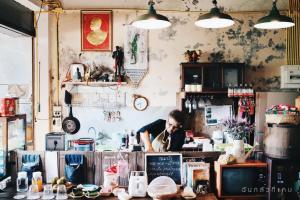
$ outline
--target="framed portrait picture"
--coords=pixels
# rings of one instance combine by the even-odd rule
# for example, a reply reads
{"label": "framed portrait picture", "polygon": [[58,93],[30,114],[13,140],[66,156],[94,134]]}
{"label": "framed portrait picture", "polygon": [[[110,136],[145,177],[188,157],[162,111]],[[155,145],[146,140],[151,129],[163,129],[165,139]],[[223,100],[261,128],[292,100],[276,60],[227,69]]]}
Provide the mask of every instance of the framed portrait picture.
{"label": "framed portrait picture", "polygon": [[84,11],[85,10],[81,11],[81,50],[84,51],[112,51],[112,11],[110,10],[106,10],[96,11],[94,10]]}

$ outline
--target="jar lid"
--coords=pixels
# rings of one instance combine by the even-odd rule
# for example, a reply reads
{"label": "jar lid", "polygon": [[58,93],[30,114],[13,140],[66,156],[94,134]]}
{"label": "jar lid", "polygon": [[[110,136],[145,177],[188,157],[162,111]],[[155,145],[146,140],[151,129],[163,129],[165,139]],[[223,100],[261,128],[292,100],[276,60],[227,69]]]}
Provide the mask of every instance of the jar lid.
{"label": "jar lid", "polygon": [[27,172],[23,171],[19,172],[18,173],[18,177],[23,178],[27,178]]}
{"label": "jar lid", "polygon": [[35,172],[33,172],[32,176],[33,174],[33,178],[37,179],[37,178],[41,177],[41,172],[39,171]]}

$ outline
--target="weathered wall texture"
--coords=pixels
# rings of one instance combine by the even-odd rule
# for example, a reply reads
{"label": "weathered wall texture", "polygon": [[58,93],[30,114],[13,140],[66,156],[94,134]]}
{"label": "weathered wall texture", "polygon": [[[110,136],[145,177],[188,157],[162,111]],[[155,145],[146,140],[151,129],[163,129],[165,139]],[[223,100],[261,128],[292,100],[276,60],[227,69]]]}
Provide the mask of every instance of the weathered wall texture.
{"label": "weathered wall texture", "polygon": [[[234,26],[227,29],[214,30],[210,29],[204,29],[194,26],[194,22],[198,15],[197,13],[179,12],[165,12],[161,14],[167,15],[172,23],[170,28],[162,30],[149,31],[149,72],[143,80],[138,88],[134,88],[130,86],[119,87],[119,90],[127,94],[127,106],[121,109],[123,121],[115,123],[108,123],[103,121],[103,110],[99,107],[75,107],[73,114],[79,118],[82,124],[81,132],[74,137],[81,137],[86,136],[87,131],[90,126],[95,126],[97,130],[102,130],[110,135],[118,141],[117,133],[123,133],[125,128],[137,130],[140,126],[158,118],[165,117],[169,110],[176,107],[176,94],[179,90],[180,63],[185,61],[183,54],[186,50],[196,49],[200,49],[204,52],[200,59],[201,62],[245,62],[247,67],[246,82],[255,84],[256,87],[261,90],[270,90],[279,88],[279,66],[285,63],[285,31],[281,30],[269,31],[254,29],[253,24],[265,13],[258,13],[232,14],[236,22]],[[64,79],[67,70],[70,64],[76,62],[80,62],[91,65],[93,63],[97,65],[103,64],[104,66],[112,67],[114,62],[111,57],[112,53],[86,52],[81,52],[80,41],[80,11],[68,11],[60,16],[59,27],[59,38],[60,82]],[[127,11],[123,10],[113,10],[113,46],[119,45],[123,47],[125,35],[125,24],[129,24],[140,12]],[[150,107],[144,112],[138,112],[133,110],[132,105],[132,94],[141,94],[149,99]],[[86,90],[99,92],[110,89],[77,87],[72,89],[72,92],[85,92]],[[62,103],[63,92],[60,92],[60,98]],[[57,89],[53,85],[53,93]],[[79,53],[83,53],[80,58]]]}

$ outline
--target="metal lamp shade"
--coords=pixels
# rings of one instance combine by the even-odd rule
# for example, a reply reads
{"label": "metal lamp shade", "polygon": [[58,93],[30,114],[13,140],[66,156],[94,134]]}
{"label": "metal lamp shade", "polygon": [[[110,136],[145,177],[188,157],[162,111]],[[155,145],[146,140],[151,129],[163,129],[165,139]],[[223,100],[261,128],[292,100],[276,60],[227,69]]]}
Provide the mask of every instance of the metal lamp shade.
{"label": "metal lamp shade", "polygon": [[137,20],[132,23],[132,25],[138,28],[145,29],[159,29],[166,28],[170,26],[171,26],[171,24],[167,17],[164,16],[159,14],[155,14],[147,13],[149,14],[145,14],[138,17]]}
{"label": "metal lamp shade", "polygon": [[283,15],[282,16],[276,6],[276,2],[274,2],[273,5],[272,9],[268,15],[258,20],[257,24],[254,25],[255,28],[264,29],[279,29],[291,27],[295,25],[293,21],[290,17]]}
{"label": "metal lamp shade", "polygon": [[215,7],[216,8],[212,8],[210,12],[206,14],[200,15],[196,22],[195,23],[196,26],[204,28],[222,28],[231,26],[235,23],[234,22],[231,16],[227,14],[223,13],[220,12],[219,8]]}
{"label": "metal lamp shade", "polygon": [[133,22],[132,21],[132,25],[138,28],[145,29],[160,29],[169,27],[171,24],[167,17],[164,16],[156,13],[156,11],[153,6],[153,4],[150,4],[149,10],[148,13],[140,16]]}

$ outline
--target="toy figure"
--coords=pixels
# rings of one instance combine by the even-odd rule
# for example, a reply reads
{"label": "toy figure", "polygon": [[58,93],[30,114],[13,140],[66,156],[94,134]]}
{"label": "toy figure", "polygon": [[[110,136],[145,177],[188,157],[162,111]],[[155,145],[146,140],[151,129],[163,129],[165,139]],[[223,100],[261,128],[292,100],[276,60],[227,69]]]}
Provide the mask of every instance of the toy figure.
{"label": "toy figure", "polygon": [[120,46],[116,46],[116,50],[113,53],[112,58],[116,59],[115,60],[115,77],[116,81],[121,82],[123,78],[122,75],[122,70],[124,63],[124,52],[123,52],[121,47]]}

